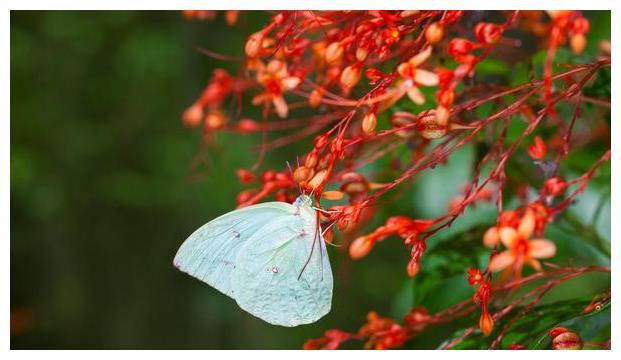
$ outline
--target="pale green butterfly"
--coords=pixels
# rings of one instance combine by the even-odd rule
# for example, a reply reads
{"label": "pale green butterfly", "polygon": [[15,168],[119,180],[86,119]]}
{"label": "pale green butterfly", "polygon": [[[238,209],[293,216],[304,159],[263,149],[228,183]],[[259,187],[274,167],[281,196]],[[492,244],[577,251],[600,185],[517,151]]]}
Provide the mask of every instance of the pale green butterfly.
{"label": "pale green butterfly", "polygon": [[174,259],[174,265],[180,270],[208,284],[234,299],[243,310],[271,324],[291,327],[315,322],[330,311],[332,298],[333,279],[326,247],[310,197],[301,194],[293,204],[283,202],[262,203],[232,211],[209,222],[198,229],[181,245]]}

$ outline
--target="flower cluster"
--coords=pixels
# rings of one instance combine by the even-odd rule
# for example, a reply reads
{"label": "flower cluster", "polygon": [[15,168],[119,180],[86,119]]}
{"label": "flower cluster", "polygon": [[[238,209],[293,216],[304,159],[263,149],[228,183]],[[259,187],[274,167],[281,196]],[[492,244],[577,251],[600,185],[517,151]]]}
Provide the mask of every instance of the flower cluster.
{"label": "flower cluster", "polygon": [[[254,167],[238,170],[238,178],[245,189],[238,194],[237,207],[247,206],[272,198],[290,203],[301,191],[314,197],[327,241],[336,241],[348,247],[350,259],[362,260],[375,248],[375,244],[394,236],[401,238],[410,252],[405,271],[410,277],[419,274],[422,257],[427,251],[427,239],[450,226],[470,208],[481,203],[495,204],[499,210],[495,227],[477,229],[490,257],[486,270],[470,269],[468,281],[476,288],[469,306],[431,316],[415,307],[402,324],[370,312],[366,324],[356,334],[330,329],[323,338],[307,341],[305,348],[333,349],[350,340],[366,340],[365,347],[379,349],[399,347],[430,323],[439,323],[481,308],[478,327],[485,335],[491,334],[495,321],[505,313],[493,313],[492,294],[498,286],[521,287],[525,265],[542,275],[560,244],[543,238],[546,227],[564,213],[611,155],[608,149],[587,171],[571,179],[558,170],[572,151],[610,132],[608,123],[590,119],[587,127],[577,125],[585,120],[580,113],[585,102],[605,110],[610,107],[610,100],[584,96],[583,89],[597,78],[599,71],[610,66],[610,44],[602,43],[600,55],[587,62],[554,72],[553,62],[559,47],[567,45],[574,54],[584,52],[590,23],[580,11],[503,11],[487,17],[485,13],[453,10],[359,11],[274,11],[263,27],[249,35],[243,47],[244,59],[236,76],[217,68],[200,96],[185,111],[182,123],[191,128],[202,127],[206,140],[225,130],[243,134],[260,133],[262,141]],[[412,179],[447,162],[453,153],[468,144],[477,145],[478,153],[471,178],[446,205],[446,213],[436,218],[417,218],[416,214],[389,214],[379,227],[367,231],[364,226],[383,212],[377,211],[391,190],[408,187]],[[488,83],[478,76],[481,65],[493,58],[507,59],[524,50],[516,36],[530,36],[546,56],[540,74],[521,84]],[[305,153],[292,156],[293,168],[259,169],[266,153],[293,143],[304,143]],[[261,110],[261,120],[231,115],[225,110],[224,101],[245,98]],[[514,180],[507,173],[508,166],[534,164],[537,174],[527,174],[525,180]],[[213,19],[215,11],[189,11],[184,13],[188,19]],[[368,172],[367,165],[390,163],[390,170]],[[234,24],[243,13],[225,12],[226,23]],[[519,203],[507,210],[507,197]],[[333,240],[334,231],[344,234]]]}

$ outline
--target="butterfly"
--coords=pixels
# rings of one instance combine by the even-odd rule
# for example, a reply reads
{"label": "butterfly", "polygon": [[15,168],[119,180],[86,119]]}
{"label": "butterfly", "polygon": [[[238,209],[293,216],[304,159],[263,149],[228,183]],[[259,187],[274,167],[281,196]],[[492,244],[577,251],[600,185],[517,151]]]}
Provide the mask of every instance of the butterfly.
{"label": "butterfly", "polygon": [[333,291],[333,279],[325,243],[311,198],[301,194],[292,204],[284,202],[267,202],[231,211],[205,224],[188,237],[178,250],[173,262],[178,269],[206,283],[235,300],[243,310],[271,324],[290,327],[312,323],[320,319],[330,311]]}

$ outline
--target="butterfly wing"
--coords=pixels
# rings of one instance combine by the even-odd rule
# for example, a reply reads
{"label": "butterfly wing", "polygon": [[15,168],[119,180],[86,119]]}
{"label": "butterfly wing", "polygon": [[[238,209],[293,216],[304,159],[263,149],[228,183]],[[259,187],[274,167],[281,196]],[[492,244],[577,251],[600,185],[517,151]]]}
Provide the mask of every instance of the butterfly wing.
{"label": "butterfly wing", "polygon": [[179,249],[174,259],[174,265],[180,270],[206,283],[234,299],[231,283],[232,272],[239,266],[237,260],[240,250],[252,235],[269,221],[290,213],[286,203],[272,202],[254,205],[233,211],[223,215],[205,224],[188,237]]}
{"label": "butterfly wing", "polygon": [[295,326],[315,322],[330,311],[332,298],[333,280],[325,244],[316,227],[315,211],[308,207],[303,207],[296,213],[294,206],[288,204],[291,208],[290,214],[273,219],[251,236],[238,256],[238,265],[234,272],[232,282],[236,301],[242,309],[272,324],[284,326]]}

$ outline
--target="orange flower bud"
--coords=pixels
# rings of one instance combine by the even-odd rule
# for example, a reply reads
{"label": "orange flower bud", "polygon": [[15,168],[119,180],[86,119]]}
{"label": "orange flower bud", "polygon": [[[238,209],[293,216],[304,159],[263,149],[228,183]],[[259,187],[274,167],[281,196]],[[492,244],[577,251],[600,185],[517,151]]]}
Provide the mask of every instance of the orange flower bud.
{"label": "orange flower bud", "polygon": [[362,121],[362,129],[365,134],[369,135],[373,134],[377,124],[377,118],[375,113],[371,111],[367,113],[364,117]]}
{"label": "orange flower bud", "polygon": [[343,46],[339,43],[341,42],[334,42],[327,46],[327,47],[325,51],[325,59],[328,64],[333,65],[338,62],[342,58],[344,51]]}
{"label": "orange flower bud", "polygon": [[441,41],[443,37],[444,33],[444,31],[443,27],[440,23],[436,22],[434,22],[426,29],[425,34],[426,40],[431,44],[435,44]]}
{"label": "orange flower bud", "polygon": [[252,58],[256,58],[259,53],[263,45],[264,35],[262,32],[258,32],[249,36],[249,37],[245,45],[245,53],[247,57]]}
{"label": "orange flower bud", "polygon": [[491,333],[493,329],[494,325],[494,320],[492,316],[490,315],[486,309],[485,308],[480,317],[479,324],[479,326],[482,332],[485,336],[489,336]]}
{"label": "orange flower bud", "polygon": [[321,88],[317,88],[312,91],[309,97],[309,105],[313,108],[315,108],[320,106],[323,99],[323,89]]}
{"label": "orange flower bud", "polygon": [[317,172],[313,178],[308,182],[308,187],[312,189],[313,190],[317,189],[318,187],[322,185],[325,179],[327,174],[327,170],[322,170],[318,172]]}
{"label": "orange flower bud", "polygon": [[420,269],[420,263],[418,259],[414,258],[412,258],[409,262],[407,266],[407,272],[410,277],[412,277],[416,276]]}
{"label": "orange flower bud", "polygon": [[352,196],[353,195],[367,192],[369,189],[369,184],[367,180],[362,175],[352,172],[342,174],[341,178],[342,184],[340,190]]}
{"label": "orange flower bud", "polygon": [[454,91],[449,89],[445,89],[438,92],[437,98],[440,105],[441,105],[448,108],[449,107],[453,104],[454,100]]}
{"label": "orange flower bud", "polygon": [[582,33],[578,33],[580,34],[575,34],[571,36],[570,41],[570,45],[572,50],[574,54],[577,54],[582,53],[586,46],[587,41],[585,35]]}
{"label": "orange flower bud", "polygon": [[212,111],[207,114],[205,118],[205,123],[207,127],[207,128],[214,129],[218,129],[224,126],[225,121],[225,117],[220,112],[216,111]]}
{"label": "orange flower bud", "polygon": [[368,236],[357,237],[350,245],[349,250],[350,257],[353,259],[359,259],[366,256],[371,250],[375,242]]}
{"label": "orange flower bud", "polygon": [[356,51],[356,59],[359,61],[363,61],[367,58],[369,51],[366,47],[359,47]]}
{"label": "orange flower bud", "polygon": [[322,193],[322,197],[328,200],[340,200],[344,197],[344,193],[340,191],[326,191]]}
{"label": "orange flower bud", "polygon": [[196,103],[185,110],[183,114],[183,122],[185,126],[193,128],[197,127],[200,124],[203,117],[203,110],[201,106]]}
{"label": "orange flower bud", "polygon": [[413,16],[421,12],[419,11],[421,10],[405,10],[400,12],[400,17],[405,18]]}
{"label": "orange flower bud", "polygon": [[327,168],[332,161],[333,161],[334,157],[331,153],[326,153],[324,156],[319,159],[319,162],[317,166],[318,169],[323,169]]}
{"label": "orange flower bud", "polygon": [[315,167],[317,165],[318,161],[318,156],[316,151],[311,151],[306,157],[305,161],[305,165],[306,167],[311,169]]}
{"label": "orange flower bud", "polygon": [[436,110],[435,114],[438,125],[442,126],[446,126],[447,125],[450,114],[449,109],[443,106],[439,106]]}
{"label": "orange flower bud", "polygon": [[341,74],[340,81],[341,85],[346,88],[351,88],[355,86],[359,82],[361,73],[361,68],[357,65],[350,65],[345,68]]}
{"label": "orange flower bud", "polygon": [[300,183],[309,179],[312,175],[312,170],[305,166],[300,166],[295,170],[293,174],[293,178],[295,182]]}

